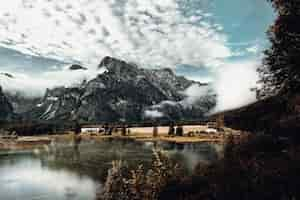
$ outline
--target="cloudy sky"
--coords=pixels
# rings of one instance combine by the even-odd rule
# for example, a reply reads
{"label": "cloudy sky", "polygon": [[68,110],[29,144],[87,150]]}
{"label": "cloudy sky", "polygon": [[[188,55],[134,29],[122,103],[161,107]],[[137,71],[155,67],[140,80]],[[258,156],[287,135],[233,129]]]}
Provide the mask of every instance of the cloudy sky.
{"label": "cloudy sky", "polygon": [[[0,5],[0,71],[12,73],[26,80],[39,81],[46,79],[53,84],[61,74],[66,73],[66,65],[73,63],[81,64],[93,70],[104,56],[108,55],[136,63],[143,67],[151,68],[156,67],[171,67],[178,73],[193,79],[203,81],[214,81],[222,79],[222,72],[227,69],[232,70],[232,66],[239,67],[255,68],[261,57],[262,50],[268,46],[265,31],[274,19],[273,10],[265,0],[232,0],[228,1],[220,0],[75,0],[10,0]],[[30,86],[36,84],[30,82]]]}

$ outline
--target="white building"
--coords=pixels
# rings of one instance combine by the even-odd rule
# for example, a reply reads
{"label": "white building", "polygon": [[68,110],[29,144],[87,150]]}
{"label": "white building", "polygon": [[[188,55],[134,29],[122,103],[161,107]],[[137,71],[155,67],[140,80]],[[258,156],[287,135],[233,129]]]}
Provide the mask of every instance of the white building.
{"label": "white building", "polygon": [[95,127],[84,127],[86,128],[81,128],[81,133],[100,133],[102,129],[103,128]]}

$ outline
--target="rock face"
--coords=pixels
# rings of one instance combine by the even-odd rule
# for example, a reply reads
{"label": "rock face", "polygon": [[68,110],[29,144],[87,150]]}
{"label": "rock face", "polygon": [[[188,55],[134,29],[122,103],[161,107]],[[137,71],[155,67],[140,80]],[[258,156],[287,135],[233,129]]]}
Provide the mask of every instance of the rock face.
{"label": "rock face", "polygon": [[88,69],[80,65],[74,64],[70,66],[69,69],[72,70],[86,70]]}
{"label": "rock face", "polygon": [[11,74],[7,73],[0,73],[0,75],[2,75],[9,78],[13,78],[15,77]]}
{"label": "rock face", "polygon": [[7,121],[5,120],[10,120],[13,116],[13,108],[11,104],[9,102],[7,98],[4,94],[0,85],[0,120]]}
{"label": "rock face", "polygon": [[194,84],[197,84],[202,87],[207,87],[207,85],[185,79],[184,77],[177,76],[169,69],[163,69],[151,70],[139,68],[135,65],[110,57],[105,57],[99,65],[99,68],[106,68],[105,72],[99,75],[94,79],[87,82],[83,82],[80,86],[69,88],[63,87],[47,90],[45,96],[36,106],[32,111],[26,113],[26,117],[41,120],[78,120],[82,122],[139,122],[150,116],[145,116],[146,110],[152,110],[163,113],[162,118],[173,120],[186,119],[201,118],[206,111],[215,105],[215,95],[208,96],[193,106],[187,106],[182,103],[186,97],[182,92]]}
{"label": "rock face", "polygon": [[[34,97],[28,97],[23,93],[19,91],[15,91],[11,92],[6,90],[2,92],[5,97],[6,97],[6,101],[8,101],[11,105],[15,114],[20,114],[28,111],[32,109],[40,100],[40,98]],[[8,81],[12,81],[18,79],[13,74],[7,73],[0,73],[0,79],[3,79]],[[10,84],[10,82],[7,83]]]}
{"label": "rock face", "polygon": [[15,114],[21,114],[29,111],[33,109],[41,100],[41,98],[37,97],[27,97],[22,94],[18,93],[16,93],[12,94],[7,92],[5,94],[8,100],[11,104],[13,108]]}

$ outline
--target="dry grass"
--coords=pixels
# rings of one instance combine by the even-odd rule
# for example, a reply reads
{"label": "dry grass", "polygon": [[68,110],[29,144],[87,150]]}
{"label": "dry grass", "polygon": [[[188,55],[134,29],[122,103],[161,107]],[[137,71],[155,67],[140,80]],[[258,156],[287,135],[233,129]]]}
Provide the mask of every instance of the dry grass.
{"label": "dry grass", "polygon": [[[184,126],[184,136],[168,136],[168,127],[158,127],[158,137],[153,137],[153,127],[130,128],[130,134],[123,136],[119,132],[115,132],[111,135],[95,134],[80,134],[81,139],[84,141],[88,141],[92,140],[99,141],[116,138],[119,139],[132,139],[138,141],[162,141],[176,143],[197,143],[204,142],[223,143],[229,135],[233,135],[238,138],[248,134],[241,134],[240,131],[225,128],[225,132],[221,134],[200,134],[188,135],[189,132],[200,132],[206,129],[208,126]],[[50,135],[27,137],[19,137],[18,140],[0,140],[0,149],[25,149],[36,148],[39,146],[49,144],[49,140],[59,142],[66,142],[74,140],[75,135],[71,132],[66,132],[65,134],[55,135],[48,136]]]}
{"label": "dry grass", "polygon": [[136,169],[129,169],[123,161],[112,161],[112,168],[108,171],[108,175],[105,182],[103,190],[98,196],[98,200],[116,200],[114,199],[123,200],[158,200],[161,190],[171,182],[178,182],[183,176],[183,171],[181,167],[177,164],[173,162],[162,152],[154,150],[154,158],[151,165],[150,169],[146,170],[143,165],[139,165]]}

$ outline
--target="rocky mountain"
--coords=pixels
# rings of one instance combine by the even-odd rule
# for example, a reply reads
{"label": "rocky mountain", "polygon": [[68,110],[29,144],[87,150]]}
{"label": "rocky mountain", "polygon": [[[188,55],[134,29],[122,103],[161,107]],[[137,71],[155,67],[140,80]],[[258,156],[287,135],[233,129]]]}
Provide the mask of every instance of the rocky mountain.
{"label": "rocky mountain", "polygon": [[3,119],[3,121],[10,120],[13,116],[13,108],[12,106],[5,95],[4,94],[0,85],[0,118],[1,122]]}
{"label": "rocky mountain", "polygon": [[69,69],[72,70],[86,70],[88,69],[82,66],[77,64],[74,64],[70,66]]}
{"label": "rocky mountain", "polygon": [[[97,76],[96,78],[89,81],[84,81],[81,85],[71,88],[61,87],[47,90],[43,99],[31,111],[24,114],[25,118],[38,120],[57,121],[63,120],[65,121],[78,120],[82,122],[118,122],[122,121],[133,122],[139,122],[147,118],[154,118],[158,117],[170,120],[193,119],[201,118],[206,111],[215,105],[215,95],[211,94],[204,97],[192,105],[187,105],[186,98],[184,91],[193,85],[199,85],[199,87],[209,87],[205,84],[188,80],[183,77],[175,75],[171,69],[156,69],[152,70],[140,68],[134,64],[130,64],[114,58],[109,57],[105,57],[98,66],[100,68],[106,68],[105,72]],[[160,113],[156,116],[146,114],[152,112]]]}
{"label": "rocky mountain", "polygon": [[0,73],[0,75],[4,76],[8,78],[13,78],[15,77],[11,74],[7,73]]}
{"label": "rocky mountain", "polygon": [[[40,101],[40,98],[34,97],[30,97],[26,96],[23,92],[17,91],[10,91],[6,90],[2,92],[6,97],[7,101],[10,103],[13,108],[15,114],[20,114],[28,111],[34,108],[36,104],[36,103]],[[0,79],[3,79],[7,81],[8,83],[6,84],[10,84],[9,80],[10,81],[12,81],[17,80],[17,76],[16,78],[13,74],[7,73],[0,73]]]}
{"label": "rocky mountain", "polygon": [[41,100],[41,98],[37,97],[27,97],[22,94],[18,93],[11,93],[5,92],[5,94],[8,100],[12,106],[14,111],[16,114],[20,114],[25,113],[33,109]]}

